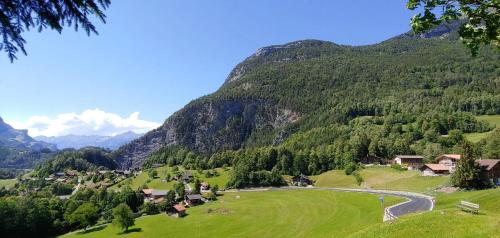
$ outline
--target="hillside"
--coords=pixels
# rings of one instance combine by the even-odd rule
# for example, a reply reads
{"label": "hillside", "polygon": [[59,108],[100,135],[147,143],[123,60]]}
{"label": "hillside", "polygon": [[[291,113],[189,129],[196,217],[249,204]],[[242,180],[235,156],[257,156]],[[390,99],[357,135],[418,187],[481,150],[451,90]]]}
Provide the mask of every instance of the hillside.
{"label": "hillside", "polygon": [[0,168],[30,168],[49,157],[52,151],[57,150],[56,146],[52,144],[35,140],[29,136],[26,130],[17,130],[12,127],[3,121],[3,120],[0,116]]}
{"label": "hillside", "polygon": [[[352,119],[362,116],[377,116],[381,124],[390,119],[392,125],[413,123],[420,120],[420,135],[410,139],[410,144],[416,143],[435,123],[427,120],[434,117],[443,121],[443,125],[436,126],[431,133],[447,135],[450,130],[457,129],[465,133],[486,131],[492,128],[469,120],[469,115],[453,114],[455,125],[445,125],[451,113],[468,112],[475,114],[500,114],[500,93],[499,86],[500,64],[499,55],[486,47],[477,58],[472,58],[457,39],[454,26],[450,26],[444,30],[422,36],[402,35],[374,45],[356,47],[339,45],[329,42],[314,40],[299,41],[277,46],[264,47],[236,66],[218,91],[193,101],[167,119],[161,127],[120,148],[117,154],[119,164],[123,167],[136,167],[141,165],[151,153],[166,145],[177,145],[205,154],[222,151],[282,144],[293,135],[300,136],[322,128],[346,126]],[[354,132],[349,129],[339,133],[347,138]],[[316,142],[312,146],[332,143],[331,139],[328,143]],[[387,157],[392,153],[385,153],[380,156]],[[412,150],[424,150],[424,148],[412,148]],[[308,140],[316,140],[309,136]]]}

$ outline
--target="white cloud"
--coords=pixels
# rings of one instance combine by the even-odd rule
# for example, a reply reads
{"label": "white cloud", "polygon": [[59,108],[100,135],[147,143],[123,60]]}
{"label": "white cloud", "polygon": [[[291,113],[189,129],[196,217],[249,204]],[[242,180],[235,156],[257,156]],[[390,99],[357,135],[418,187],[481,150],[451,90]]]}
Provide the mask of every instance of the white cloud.
{"label": "white cloud", "polygon": [[57,115],[54,119],[46,116],[34,116],[30,118],[26,122],[12,121],[5,121],[16,129],[27,129],[30,136],[60,136],[72,134],[75,135],[95,135],[112,136],[130,131],[137,133],[144,133],[160,126],[161,124],[154,122],[139,119],[139,112],[135,112],[124,118],[116,114],[103,111],[99,109],[87,109],[80,114],[74,113],[66,113]]}

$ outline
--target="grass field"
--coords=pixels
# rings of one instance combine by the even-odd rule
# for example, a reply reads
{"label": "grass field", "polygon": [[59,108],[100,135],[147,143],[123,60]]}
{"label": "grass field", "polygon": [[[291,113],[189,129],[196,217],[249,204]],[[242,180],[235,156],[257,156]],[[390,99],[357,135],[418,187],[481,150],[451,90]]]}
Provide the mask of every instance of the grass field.
{"label": "grass field", "polygon": [[[500,115],[485,115],[481,116],[478,116],[477,119],[482,120],[484,120],[490,123],[490,125],[495,126],[493,127],[499,128],[500,126]],[[472,142],[477,142],[487,137],[492,131],[488,132],[480,133],[468,133],[464,134],[465,138]]]}
{"label": "grass field", "polygon": [[8,189],[9,188],[13,187],[18,182],[17,179],[0,179],[0,188],[4,187]]}
{"label": "grass field", "polygon": [[[326,191],[269,191],[265,192],[255,192],[227,193],[215,202],[188,209],[188,215],[181,219],[172,218],[162,214],[140,218],[136,220],[136,226],[132,228],[134,232],[119,235],[119,237],[246,237],[344,237],[359,230],[360,227],[367,227],[381,224],[383,212],[377,195],[358,193]],[[118,229],[111,225],[100,230],[82,234],[77,232],[69,234],[62,237],[77,237],[86,238],[115,237],[119,233]],[[388,197],[389,204],[404,201],[400,198]]]}
{"label": "grass field", "polygon": [[[365,182],[360,186],[364,188],[385,189],[418,192],[426,192],[447,184],[449,177],[444,176],[428,177],[421,176],[419,171],[398,171],[389,167],[376,166],[374,167],[368,167],[360,171]],[[336,187],[359,188],[354,177],[355,176],[346,176],[343,170],[336,170],[332,171],[329,171],[320,175],[311,177],[316,181],[315,186],[322,187]]]}
{"label": "grass field", "polygon": [[[130,186],[132,189],[136,189],[140,187],[145,184],[150,188],[156,189],[169,190],[173,188],[175,181],[166,182],[162,181],[168,173],[172,174],[172,168],[165,166],[163,167],[156,168],[158,175],[156,179],[150,179],[148,172],[144,171],[140,174],[138,176],[126,179],[112,186],[111,189],[119,189],[119,185],[123,186],[126,185]],[[219,174],[219,176],[208,178],[202,173],[198,173],[197,171],[192,171],[194,176],[199,179],[203,182],[207,182],[211,185],[217,184],[221,189],[224,188],[229,178],[230,173],[231,169],[225,170],[221,168],[216,169]],[[192,182],[190,186],[193,186]],[[182,168],[179,169],[182,170]]]}
{"label": "grass field", "polygon": [[[437,201],[436,208],[433,212],[405,216],[392,223],[380,224],[361,230],[352,237],[405,237],[413,238],[440,237],[500,237],[500,189],[489,190],[468,192],[458,192],[450,194],[438,194],[436,201]],[[464,200],[480,204],[480,214],[476,215],[461,211],[455,206],[460,200]]]}

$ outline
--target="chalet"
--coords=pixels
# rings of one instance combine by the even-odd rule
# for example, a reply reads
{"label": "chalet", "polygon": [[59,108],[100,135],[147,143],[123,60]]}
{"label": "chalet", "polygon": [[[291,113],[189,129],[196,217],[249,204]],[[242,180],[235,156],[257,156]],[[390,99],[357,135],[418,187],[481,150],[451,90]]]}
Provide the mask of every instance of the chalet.
{"label": "chalet", "polygon": [[378,164],[382,165],[386,164],[386,160],[383,159],[383,158],[373,155],[367,155],[360,160],[361,163],[366,165],[371,164]]}
{"label": "chalet", "polygon": [[190,206],[194,206],[198,205],[202,203],[204,199],[203,198],[200,194],[193,194],[191,195],[186,195],[185,197],[185,201],[184,201],[186,205]]}
{"label": "chalet", "polygon": [[310,178],[306,176],[302,174],[297,176],[292,177],[292,185],[295,186],[303,186],[312,185],[312,180],[308,179]]}
{"label": "chalet", "polygon": [[70,177],[76,177],[78,174],[79,173],[75,170],[70,170],[66,172],[66,175]]}
{"label": "chalet", "polygon": [[58,172],[53,175],[56,177],[64,177],[65,175],[65,173],[63,172]]}
{"label": "chalet", "polygon": [[480,159],[482,160],[477,160],[477,161],[481,167],[483,167],[491,181],[497,185],[500,185],[500,160],[490,159]]}
{"label": "chalet", "polygon": [[202,190],[209,190],[210,188],[210,186],[208,182],[202,182],[200,188]]}
{"label": "chalet", "polygon": [[425,164],[419,169],[422,171],[422,175],[425,176],[433,176],[446,175],[450,174],[450,166],[443,164]]}
{"label": "chalet", "polygon": [[163,198],[167,195],[168,191],[166,190],[153,190],[151,193],[151,198],[154,200],[161,198]]}
{"label": "chalet", "polygon": [[152,189],[143,189],[139,192],[146,198],[151,198],[152,194],[154,190]]}
{"label": "chalet", "polygon": [[186,210],[186,209],[183,205],[179,204],[173,206],[174,216],[178,217],[182,217],[185,216]]}
{"label": "chalet", "polygon": [[402,166],[402,167],[406,167],[409,170],[416,170],[422,167],[424,158],[423,156],[415,155],[397,155],[393,161],[396,164],[398,164]]}
{"label": "chalet", "polygon": [[192,181],[193,179],[193,175],[191,171],[186,171],[182,172],[179,176],[178,174],[177,179],[179,182],[183,182],[188,183]]}
{"label": "chalet", "polygon": [[109,173],[111,172],[107,170],[99,170],[98,173],[102,175]]}
{"label": "chalet", "polygon": [[455,166],[457,162],[461,157],[461,155],[459,154],[445,154],[441,155],[436,158],[436,162],[440,164],[442,164],[450,166]]}

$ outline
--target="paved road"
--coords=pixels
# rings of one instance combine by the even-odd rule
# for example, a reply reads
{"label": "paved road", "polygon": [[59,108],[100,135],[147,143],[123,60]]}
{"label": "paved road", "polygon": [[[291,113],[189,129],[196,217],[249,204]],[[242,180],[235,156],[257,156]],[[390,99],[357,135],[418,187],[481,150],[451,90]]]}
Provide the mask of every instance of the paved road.
{"label": "paved road", "polygon": [[282,187],[278,188],[270,188],[248,189],[235,190],[235,191],[252,192],[256,192],[274,190],[291,190],[296,189],[319,190],[330,190],[335,191],[356,192],[360,192],[392,196],[404,197],[407,201],[391,206],[386,208],[383,220],[385,221],[394,219],[400,216],[411,213],[423,212],[432,210],[434,206],[433,201],[434,198],[430,196],[422,194],[401,191],[385,190],[363,189],[350,189],[330,187],[309,187],[305,188],[301,187]]}

